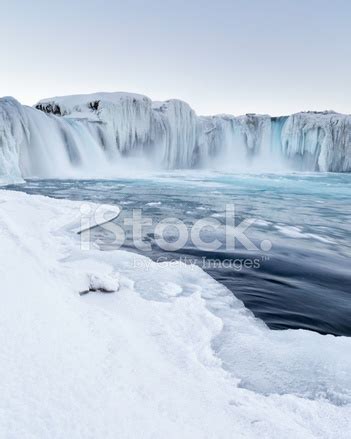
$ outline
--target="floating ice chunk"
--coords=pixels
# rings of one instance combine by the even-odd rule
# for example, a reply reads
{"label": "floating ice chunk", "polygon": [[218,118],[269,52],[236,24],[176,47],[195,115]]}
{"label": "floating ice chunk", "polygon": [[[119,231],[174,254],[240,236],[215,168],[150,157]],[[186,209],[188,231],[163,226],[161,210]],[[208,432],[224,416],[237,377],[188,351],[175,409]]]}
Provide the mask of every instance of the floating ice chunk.
{"label": "floating ice chunk", "polygon": [[280,226],[278,225],[274,227],[282,234],[286,236],[291,238],[306,239],[314,239],[321,242],[326,243],[333,244],[336,242],[334,241],[328,237],[321,236],[313,233],[304,233],[300,227],[292,226]]}
{"label": "floating ice chunk", "polygon": [[159,202],[150,202],[145,205],[149,206],[159,206],[163,203]]}
{"label": "floating ice chunk", "polygon": [[268,221],[261,219],[255,219],[254,225],[265,227],[269,226],[270,223]]}
{"label": "floating ice chunk", "polygon": [[307,236],[306,235],[302,233],[302,229],[298,227],[292,226],[280,226],[278,225],[274,227],[282,234],[289,237],[294,238],[304,238]]}

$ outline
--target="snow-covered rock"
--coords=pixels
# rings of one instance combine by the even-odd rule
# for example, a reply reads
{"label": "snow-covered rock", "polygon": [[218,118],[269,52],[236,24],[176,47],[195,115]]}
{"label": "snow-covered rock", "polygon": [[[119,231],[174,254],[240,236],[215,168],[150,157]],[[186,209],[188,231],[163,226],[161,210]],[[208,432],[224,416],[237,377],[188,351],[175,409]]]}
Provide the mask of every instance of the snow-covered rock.
{"label": "snow-covered rock", "polygon": [[89,286],[89,290],[92,291],[97,291],[106,292],[110,293],[118,291],[119,287],[119,281],[118,276],[109,274],[109,275],[102,276],[98,276],[94,274],[92,274],[88,277],[90,277]]}

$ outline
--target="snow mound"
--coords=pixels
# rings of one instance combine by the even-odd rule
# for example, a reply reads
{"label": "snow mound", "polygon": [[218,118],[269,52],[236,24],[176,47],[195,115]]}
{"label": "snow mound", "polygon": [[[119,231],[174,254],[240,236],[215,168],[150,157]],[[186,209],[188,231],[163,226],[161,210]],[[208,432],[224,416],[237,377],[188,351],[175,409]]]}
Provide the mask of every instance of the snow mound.
{"label": "snow mound", "polygon": [[119,287],[119,282],[117,277],[116,279],[116,276],[107,275],[103,276],[90,275],[89,289],[90,291],[94,291],[109,292],[109,293],[118,291]]}

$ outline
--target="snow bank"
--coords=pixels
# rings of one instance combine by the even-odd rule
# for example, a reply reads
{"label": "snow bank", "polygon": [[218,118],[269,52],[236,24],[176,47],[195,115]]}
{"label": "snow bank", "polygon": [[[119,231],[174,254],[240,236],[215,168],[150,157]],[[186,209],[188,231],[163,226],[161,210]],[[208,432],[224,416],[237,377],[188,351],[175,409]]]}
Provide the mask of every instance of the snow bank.
{"label": "snow bank", "polygon": [[[261,322],[255,319],[231,293],[198,268],[181,264],[156,264],[147,258],[122,251],[81,251],[75,225],[79,222],[80,204],[0,190],[0,275],[3,304],[0,308],[0,327],[3,335],[0,353],[0,436],[12,439],[20,437],[39,438],[191,438],[349,438],[351,416],[350,340],[301,331],[271,331]],[[98,290],[113,281],[115,293],[101,294]],[[92,278],[97,291],[83,295],[78,294],[92,286]]]}

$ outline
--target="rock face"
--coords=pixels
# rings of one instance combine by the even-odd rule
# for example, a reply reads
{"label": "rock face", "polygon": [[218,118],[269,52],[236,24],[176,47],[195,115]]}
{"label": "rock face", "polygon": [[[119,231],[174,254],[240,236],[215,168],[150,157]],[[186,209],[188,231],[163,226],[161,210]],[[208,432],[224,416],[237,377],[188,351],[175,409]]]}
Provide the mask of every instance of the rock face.
{"label": "rock face", "polygon": [[351,168],[351,116],[330,112],[317,113],[313,112],[299,113],[286,117],[250,114],[236,117],[229,115],[199,116],[184,102],[174,99],[163,102],[153,102],[146,96],[128,93],[97,93],[89,95],[79,95],[46,99],[41,101],[33,108],[23,106],[12,98],[0,98],[0,182],[15,181],[24,177],[75,177],[83,175],[93,177],[118,175],[118,171],[124,166],[126,157],[141,158],[156,169],[207,167],[219,169],[253,170],[293,170],[349,172]]}

